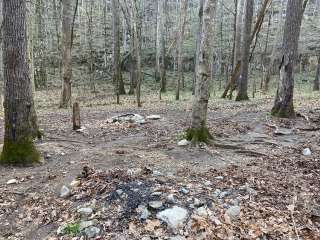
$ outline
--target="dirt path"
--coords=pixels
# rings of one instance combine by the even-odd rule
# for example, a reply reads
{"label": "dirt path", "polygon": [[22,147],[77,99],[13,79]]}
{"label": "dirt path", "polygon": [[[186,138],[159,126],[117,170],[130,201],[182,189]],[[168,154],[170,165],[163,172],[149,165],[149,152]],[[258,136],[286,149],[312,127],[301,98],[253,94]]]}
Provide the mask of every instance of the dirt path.
{"label": "dirt path", "polygon": [[[292,121],[288,121],[272,119],[268,112],[271,100],[261,100],[256,102],[241,104],[231,102],[225,103],[211,104],[208,119],[209,128],[215,137],[218,146],[204,146],[200,148],[178,147],[177,142],[189,124],[190,110],[189,103],[185,103],[180,106],[164,104],[152,107],[148,106],[135,112],[144,116],[151,114],[161,114],[161,120],[149,121],[143,125],[108,123],[108,119],[116,115],[134,112],[122,106],[118,111],[108,107],[90,108],[86,107],[82,108],[82,123],[84,128],[83,132],[75,132],[71,130],[70,115],[68,111],[57,111],[53,113],[51,108],[39,112],[40,127],[44,129],[45,135],[44,139],[36,143],[44,158],[45,163],[31,168],[0,168],[0,202],[1,206],[0,215],[0,239],[45,239],[48,233],[56,230],[54,224],[45,225],[35,222],[31,225],[20,222],[27,217],[24,213],[25,209],[18,204],[28,197],[50,199],[54,199],[58,197],[61,186],[71,182],[82,170],[84,166],[100,170],[107,170],[113,168],[118,168],[122,169],[147,167],[165,173],[168,177],[183,171],[204,172],[211,168],[222,169],[232,165],[243,167],[262,160],[266,156],[279,156],[285,152],[293,152],[300,155],[303,147],[310,147],[313,153],[312,157],[316,159],[320,156],[319,137],[316,143],[309,141],[320,134],[316,131],[302,131],[298,129],[310,127],[310,123],[302,118]],[[15,185],[6,185],[7,180],[15,178],[20,182]]]}

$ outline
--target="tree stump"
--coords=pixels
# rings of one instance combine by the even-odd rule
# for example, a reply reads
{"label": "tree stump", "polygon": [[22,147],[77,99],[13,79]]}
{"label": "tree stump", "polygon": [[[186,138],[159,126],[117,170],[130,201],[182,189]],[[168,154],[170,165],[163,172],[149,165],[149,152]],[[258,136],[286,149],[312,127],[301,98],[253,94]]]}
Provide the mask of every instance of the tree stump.
{"label": "tree stump", "polygon": [[78,102],[75,102],[73,105],[73,115],[72,119],[73,123],[73,130],[77,130],[81,128],[80,119],[80,107]]}

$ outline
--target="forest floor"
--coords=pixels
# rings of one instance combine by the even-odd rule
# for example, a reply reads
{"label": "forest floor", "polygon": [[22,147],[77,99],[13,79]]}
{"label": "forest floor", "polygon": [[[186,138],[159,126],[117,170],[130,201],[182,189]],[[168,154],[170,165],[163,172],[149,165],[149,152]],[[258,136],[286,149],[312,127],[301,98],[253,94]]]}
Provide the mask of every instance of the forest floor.
{"label": "forest floor", "polygon": [[[133,97],[124,97],[121,105],[115,105],[114,100],[103,94],[95,94],[94,98],[79,92],[77,98],[81,107],[82,131],[76,132],[72,130],[71,111],[57,109],[57,92],[38,92],[37,97],[39,125],[44,132],[44,138],[36,143],[45,160],[43,164],[27,168],[0,167],[0,239],[85,239],[89,237],[100,239],[279,239],[320,239],[320,121],[319,96],[309,97],[297,97],[295,102],[298,118],[289,120],[275,119],[269,114],[273,101],[272,97],[264,97],[242,103],[212,98],[209,104],[208,126],[215,139],[215,145],[187,146],[178,146],[177,142],[183,138],[184,131],[190,125],[191,109],[191,97],[185,94],[179,102],[172,101],[173,96],[167,95],[159,102],[156,95],[144,96],[143,108],[136,108]],[[110,123],[109,118],[126,113],[135,113],[144,116],[155,114],[162,116],[159,120],[147,120],[146,124],[122,123]],[[64,198],[59,197],[63,184],[71,190],[71,195]],[[311,151],[311,156],[305,156],[302,151],[308,147]],[[171,216],[160,217],[166,210],[171,211]],[[0,125],[3,135],[3,118]]]}

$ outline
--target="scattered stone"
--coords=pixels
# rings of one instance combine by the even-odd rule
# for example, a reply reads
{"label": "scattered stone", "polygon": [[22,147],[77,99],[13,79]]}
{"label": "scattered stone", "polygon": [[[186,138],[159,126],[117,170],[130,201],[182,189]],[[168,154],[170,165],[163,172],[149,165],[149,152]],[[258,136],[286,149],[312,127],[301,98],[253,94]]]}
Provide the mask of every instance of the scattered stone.
{"label": "scattered stone", "polygon": [[67,198],[71,195],[71,191],[67,186],[63,185],[60,191],[60,197],[63,198]]}
{"label": "scattered stone", "polygon": [[204,185],[207,186],[209,186],[213,183],[210,181],[205,181]]}
{"label": "scattered stone", "polygon": [[189,192],[189,190],[183,187],[182,187],[180,191],[184,194],[188,194]]}
{"label": "scattered stone", "polygon": [[169,240],[183,240],[187,239],[183,236],[172,236],[174,237],[170,237]]}
{"label": "scattered stone", "polygon": [[112,122],[117,122],[121,123],[125,122],[141,124],[145,124],[145,122],[146,122],[144,117],[138,114],[123,114],[125,115],[121,115],[113,117],[112,118]]}
{"label": "scattered stone", "polygon": [[117,191],[116,189],[116,193],[120,196],[123,194],[123,190],[122,189],[118,189]]}
{"label": "scattered stone", "polygon": [[197,209],[195,210],[197,211],[195,211],[197,215],[201,217],[205,217],[205,219],[208,215],[208,212],[206,208],[205,207],[201,207]]}
{"label": "scattered stone", "polygon": [[150,115],[146,117],[148,120],[157,120],[161,119],[161,116],[159,115]]}
{"label": "scattered stone", "polygon": [[223,180],[225,178],[222,176],[218,176],[214,178],[218,180]]}
{"label": "scattered stone", "polygon": [[311,156],[312,154],[311,150],[309,149],[311,148],[305,148],[303,151],[303,155],[306,156]]}
{"label": "scattered stone", "polygon": [[162,194],[162,192],[157,191],[155,192],[154,192],[150,195],[153,196],[161,196]]}
{"label": "scattered stone", "polygon": [[142,171],[142,169],[140,168],[132,168],[127,170],[127,174],[132,176],[133,175],[137,175],[141,173]]}
{"label": "scattered stone", "polygon": [[90,239],[90,238],[94,238],[100,234],[100,228],[93,226],[91,226],[87,228],[84,231],[85,235]]}
{"label": "scattered stone", "polygon": [[220,198],[224,198],[230,195],[232,193],[229,191],[225,191],[221,192],[219,196]]}
{"label": "scattered stone", "polygon": [[176,203],[176,200],[174,194],[169,194],[166,199],[168,203],[173,203],[171,204]]}
{"label": "scattered stone", "polygon": [[60,235],[58,236],[63,235],[65,234],[65,229],[67,228],[68,224],[64,223],[58,227],[57,231],[57,235]]}
{"label": "scattered stone", "polygon": [[81,231],[87,228],[95,225],[95,221],[91,220],[92,221],[84,221],[80,222],[79,228],[80,230]]}
{"label": "scattered stone", "polygon": [[8,180],[6,184],[9,185],[13,184],[17,184],[18,182],[18,180],[16,179],[11,179],[9,180]]}
{"label": "scattered stone", "polygon": [[151,214],[147,208],[145,207],[144,207],[141,212],[140,219],[140,220],[144,220],[148,219]]}
{"label": "scattered stone", "polygon": [[164,204],[160,201],[150,201],[148,205],[153,209],[160,209],[163,205]]}
{"label": "scattered stone", "polygon": [[240,214],[240,207],[238,206],[233,206],[231,207],[227,210],[225,214],[231,219],[229,220],[237,220],[239,218]]}
{"label": "scattered stone", "polygon": [[158,213],[157,216],[157,218],[167,223],[168,227],[175,229],[182,225],[186,220],[188,216],[188,212],[186,209],[176,206],[172,207],[174,208],[167,209]]}
{"label": "scattered stone", "polygon": [[153,176],[163,176],[163,175],[160,171],[154,170],[152,173]]}
{"label": "scattered stone", "polygon": [[70,183],[70,187],[78,187],[79,186],[81,182],[78,180],[74,180]]}
{"label": "scattered stone", "polygon": [[178,142],[178,146],[186,146],[190,144],[190,141],[189,141],[185,139],[182,140]]}
{"label": "scattered stone", "polygon": [[213,197],[216,198],[218,198],[220,196],[221,192],[221,190],[220,189],[216,189],[214,193],[213,192]]}
{"label": "scattered stone", "polygon": [[83,217],[87,217],[89,216],[93,213],[93,209],[88,207],[84,208],[77,209],[79,210],[76,212],[81,213],[79,214]]}

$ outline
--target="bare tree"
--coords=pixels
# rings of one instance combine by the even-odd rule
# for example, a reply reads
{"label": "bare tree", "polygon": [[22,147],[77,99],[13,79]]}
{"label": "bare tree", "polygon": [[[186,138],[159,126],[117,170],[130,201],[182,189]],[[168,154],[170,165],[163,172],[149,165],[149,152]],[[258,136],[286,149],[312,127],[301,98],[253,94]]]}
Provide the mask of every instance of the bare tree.
{"label": "bare tree", "polygon": [[294,79],[294,67],[297,60],[298,54],[298,43],[304,7],[303,6],[303,0],[288,0],[287,7],[282,47],[282,53],[280,69],[280,80],[275,100],[274,105],[271,112],[273,116],[288,118],[295,116],[293,101]]}
{"label": "bare tree", "polygon": [[320,87],[320,54],[318,57],[318,61],[316,74],[314,82],[313,90],[315,91],[319,91]]}
{"label": "bare tree", "polygon": [[5,130],[3,150],[1,156],[0,162],[4,164],[22,165],[26,165],[39,161],[40,156],[34,145],[32,140],[38,135],[37,117],[35,112],[31,82],[27,60],[27,42],[26,5],[26,0],[7,0],[3,2],[3,52],[5,91],[4,109],[5,113]]}
{"label": "bare tree", "polygon": [[[180,87],[181,83],[184,83],[184,79],[183,72],[184,71],[183,67],[183,46],[184,36],[186,21],[187,14],[188,0],[181,0],[180,14],[179,21],[179,33],[177,45],[178,59],[178,76],[176,90],[176,100],[179,100],[180,94]],[[182,84],[182,87],[184,87],[184,84]]]}
{"label": "bare tree", "polygon": [[71,38],[72,32],[71,28],[72,20],[72,7],[71,0],[62,0],[62,6],[63,10],[62,17],[62,79],[62,90],[60,104],[60,108],[67,108],[71,106],[71,81],[72,73],[71,58],[72,36]]}
{"label": "bare tree", "polygon": [[213,52],[213,42],[212,44],[213,34],[214,16],[216,5],[216,0],[205,0],[204,5],[202,21],[201,39],[200,42],[198,59],[197,63],[198,63],[196,75],[196,88],[194,97],[193,102],[192,115],[192,119],[191,128],[187,132],[187,138],[194,143],[201,142],[207,142],[211,137],[206,125],[207,119],[207,112],[209,96],[210,96],[209,89],[212,56]]}
{"label": "bare tree", "polygon": [[241,61],[241,68],[240,75],[238,81],[238,93],[235,101],[249,100],[247,91],[248,87],[248,76],[249,66],[250,50],[251,40],[250,42],[251,35],[252,23],[253,13],[253,9],[254,1],[252,0],[246,0],[245,9],[245,15],[242,40],[243,44],[242,48]]}

